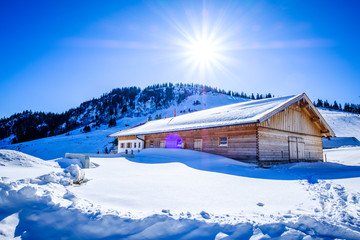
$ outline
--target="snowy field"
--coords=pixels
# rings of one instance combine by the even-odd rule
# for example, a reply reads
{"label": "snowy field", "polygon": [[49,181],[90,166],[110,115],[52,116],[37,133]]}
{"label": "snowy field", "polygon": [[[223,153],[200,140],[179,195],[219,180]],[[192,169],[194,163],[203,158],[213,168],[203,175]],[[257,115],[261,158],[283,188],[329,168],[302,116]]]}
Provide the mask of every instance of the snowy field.
{"label": "snowy field", "polygon": [[104,158],[92,158],[92,167],[88,169],[80,169],[76,160],[60,159],[45,161],[13,150],[0,150],[0,239],[91,239],[281,239],[360,239],[360,147],[325,150],[328,163],[298,163],[281,165],[266,169],[214,155],[189,150],[153,149],[144,150],[133,158],[114,157]]}

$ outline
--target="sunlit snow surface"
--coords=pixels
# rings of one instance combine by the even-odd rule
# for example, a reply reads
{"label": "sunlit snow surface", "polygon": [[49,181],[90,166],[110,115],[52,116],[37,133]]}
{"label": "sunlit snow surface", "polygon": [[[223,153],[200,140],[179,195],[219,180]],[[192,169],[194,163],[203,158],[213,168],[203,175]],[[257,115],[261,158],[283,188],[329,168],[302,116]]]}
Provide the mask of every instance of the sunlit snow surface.
{"label": "sunlit snow surface", "polygon": [[[83,170],[73,167],[59,170],[54,161],[42,161],[43,165],[50,168],[47,173],[39,171],[41,160],[35,159],[36,164],[23,164],[24,159],[34,163],[34,158],[14,151],[0,150],[0,173],[6,173],[9,167],[23,168],[41,175],[19,180],[2,177],[0,183],[0,238],[20,237],[24,239],[212,239],[229,236],[229,239],[255,239],[280,237],[284,239],[336,239],[360,239],[359,207],[360,193],[360,147],[325,151],[329,163],[301,163],[281,165],[266,169],[214,155],[189,150],[175,149],[154,149],[144,150],[133,158],[113,157],[91,159],[94,164],[92,168]],[[80,185],[75,185],[73,181],[85,172],[84,182]]]}

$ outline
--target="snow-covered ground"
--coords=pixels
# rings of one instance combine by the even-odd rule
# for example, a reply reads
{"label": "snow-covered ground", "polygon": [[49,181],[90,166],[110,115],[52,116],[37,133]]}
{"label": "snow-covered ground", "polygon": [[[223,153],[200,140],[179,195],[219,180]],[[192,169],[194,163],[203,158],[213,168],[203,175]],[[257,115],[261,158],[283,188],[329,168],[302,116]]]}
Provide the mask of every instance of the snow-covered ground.
{"label": "snow-covered ground", "polygon": [[[25,154],[10,150],[0,150],[0,238],[11,239],[18,237],[25,239],[224,239],[265,239],[273,238],[292,239],[360,239],[360,148],[344,148],[340,149],[325,150],[328,163],[301,163],[281,165],[266,169],[210,154],[188,150],[160,149],[150,149],[142,151],[133,158],[114,157],[104,158],[92,158],[93,166],[89,169],[80,169],[72,159],[66,166],[66,159],[43,161]],[[10,168],[24,169],[18,173],[33,172],[21,179],[7,173]]]}

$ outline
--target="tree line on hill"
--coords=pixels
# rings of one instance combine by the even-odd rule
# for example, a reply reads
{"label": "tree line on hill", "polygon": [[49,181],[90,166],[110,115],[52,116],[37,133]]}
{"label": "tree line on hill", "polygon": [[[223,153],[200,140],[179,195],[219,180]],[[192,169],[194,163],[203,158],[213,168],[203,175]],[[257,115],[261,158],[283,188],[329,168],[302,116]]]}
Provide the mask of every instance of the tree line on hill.
{"label": "tree line on hill", "polygon": [[[109,127],[116,126],[116,120],[126,117],[130,117],[149,116],[157,110],[166,108],[173,104],[179,104],[188,97],[195,94],[200,94],[215,93],[250,99],[260,99],[273,97],[271,93],[265,94],[247,94],[243,92],[227,91],[201,84],[165,83],[149,86],[141,90],[139,87],[126,87],[114,89],[98,98],[94,98],[88,101],[83,102],[79,107],[70,109],[63,113],[50,113],[26,111],[15,114],[7,118],[0,119],[0,139],[11,137],[13,143],[18,143],[65,133],[73,130],[79,128],[85,133],[90,131],[94,128],[100,127],[101,124],[107,124]],[[359,113],[359,105],[351,104],[345,104],[343,107],[335,102],[331,105],[326,101],[318,100],[317,107],[323,107],[332,109]],[[159,119],[163,117],[159,113],[154,119]],[[192,105],[197,105],[201,103],[195,101]]]}
{"label": "tree line on hill", "polygon": [[[138,87],[126,87],[114,89],[98,98],[83,102],[79,107],[70,109],[62,113],[51,113],[26,111],[15,114],[7,118],[0,119],[0,139],[11,137],[13,143],[18,143],[65,133],[81,127],[84,133],[88,132],[102,124],[108,124],[109,127],[116,126],[116,120],[125,117],[136,117],[149,115],[159,109],[165,108],[174,103],[179,104],[188,97],[195,94],[217,93],[237,97],[252,99],[259,99],[272,97],[272,94],[250,94],[234,92],[199,84],[186,84],[180,83],[176,84],[170,83],[158,84],[146,87],[142,90]],[[159,115],[154,118],[157,119],[163,117]]]}
{"label": "tree line on hill", "polygon": [[336,100],[333,104],[330,103],[326,100],[324,101],[320,99],[319,98],[315,104],[315,102],[314,100],[314,104],[316,107],[325,108],[332,110],[337,110],[347,112],[360,114],[360,104],[345,103],[343,107],[339,102],[338,104]]}

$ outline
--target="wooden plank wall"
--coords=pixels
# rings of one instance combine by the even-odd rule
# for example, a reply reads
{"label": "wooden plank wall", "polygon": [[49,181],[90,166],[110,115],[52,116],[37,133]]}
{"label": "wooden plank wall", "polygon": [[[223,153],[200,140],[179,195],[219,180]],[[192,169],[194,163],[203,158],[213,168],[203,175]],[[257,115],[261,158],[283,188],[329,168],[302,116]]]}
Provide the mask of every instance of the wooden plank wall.
{"label": "wooden plank wall", "polygon": [[292,133],[284,131],[271,129],[262,127],[258,127],[259,141],[258,147],[259,159],[260,162],[269,161],[279,161],[284,162],[289,161],[289,136],[298,137],[303,138],[304,142],[304,161],[323,161],[322,140],[321,136],[316,136],[304,134],[300,134]]}
{"label": "wooden plank wall", "polygon": [[[211,153],[247,162],[257,162],[257,151],[256,128],[256,124],[249,124],[247,125],[242,125],[221,127],[204,129],[193,130],[154,134],[148,135],[145,136],[146,148],[150,148],[150,141],[153,141],[155,149],[160,147],[160,141],[162,141],[170,134],[176,134],[180,136],[184,143],[184,148],[189,149],[194,149],[194,139],[202,139],[203,143],[203,152]],[[228,146],[219,146],[219,137],[228,137]]]}
{"label": "wooden plank wall", "polygon": [[270,120],[259,124],[258,133],[258,158],[260,162],[267,161],[289,161],[289,136],[304,138],[304,161],[322,161],[323,157],[321,133],[321,129],[311,120],[311,117],[305,109],[301,107],[296,103],[288,107],[286,111],[282,111],[270,118]]}
{"label": "wooden plank wall", "polygon": [[118,140],[120,141],[125,140],[137,140],[136,136],[134,135],[132,136],[118,136]]}
{"label": "wooden plank wall", "polygon": [[302,108],[297,105],[299,104],[294,104],[285,109],[287,111],[282,111],[271,117],[269,121],[265,121],[258,126],[293,132],[295,132],[321,136],[321,130],[315,123],[311,121],[311,116]]}

